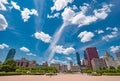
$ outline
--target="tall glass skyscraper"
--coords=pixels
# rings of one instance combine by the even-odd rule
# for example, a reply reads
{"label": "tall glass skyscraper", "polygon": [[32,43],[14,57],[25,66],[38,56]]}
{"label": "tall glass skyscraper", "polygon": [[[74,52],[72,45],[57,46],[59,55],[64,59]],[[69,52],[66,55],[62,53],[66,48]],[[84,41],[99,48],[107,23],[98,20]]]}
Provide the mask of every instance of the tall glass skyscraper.
{"label": "tall glass skyscraper", "polygon": [[84,51],[85,55],[85,56],[88,62],[87,66],[92,68],[91,61],[93,58],[99,58],[98,53],[96,47],[89,47],[91,48],[86,48],[85,53]]}
{"label": "tall glass skyscraper", "polygon": [[13,47],[12,49],[10,49],[5,60],[5,61],[9,59],[13,59],[15,55],[16,51]]}
{"label": "tall glass skyscraper", "polygon": [[80,66],[81,65],[80,56],[78,52],[76,52],[76,54],[77,64]]}

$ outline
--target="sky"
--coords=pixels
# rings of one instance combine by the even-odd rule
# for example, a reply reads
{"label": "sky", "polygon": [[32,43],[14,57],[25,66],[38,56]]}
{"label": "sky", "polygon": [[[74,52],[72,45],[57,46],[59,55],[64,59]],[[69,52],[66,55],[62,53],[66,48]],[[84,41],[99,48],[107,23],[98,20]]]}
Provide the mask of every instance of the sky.
{"label": "sky", "polygon": [[47,61],[50,63],[55,63],[68,64],[72,60],[75,64],[76,62],[75,52],[79,52],[81,60],[82,59],[84,58],[84,50],[89,47],[96,47],[99,55],[101,58],[104,54],[106,50],[107,51],[116,59],[116,57],[115,52],[119,50],[120,50],[120,19],[120,0],[0,0],[0,61],[4,61],[6,57],[9,50],[9,49],[14,48],[16,49],[15,59],[18,59],[25,58],[29,60],[36,60],[39,65],[45,61]]}

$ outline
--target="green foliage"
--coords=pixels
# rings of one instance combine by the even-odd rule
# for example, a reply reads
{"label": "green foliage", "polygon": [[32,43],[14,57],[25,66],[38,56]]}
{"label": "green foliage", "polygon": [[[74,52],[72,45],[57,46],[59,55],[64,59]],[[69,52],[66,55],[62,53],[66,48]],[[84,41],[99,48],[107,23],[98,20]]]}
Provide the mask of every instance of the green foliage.
{"label": "green foliage", "polygon": [[112,76],[120,76],[120,73],[103,73],[103,75]]}
{"label": "green foliage", "polygon": [[3,63],[1,67],[1,71],[8,72],[14,72],[16,69],[16,63],[13,59],[9,59]]}
{"label": "green foliage", "polygon": [[0,76],[6,76],[17,75],[21,75],[21,73],[13,72],[6,72],[8,73],[4,72],[0,72]]}
{"label": "green foliage", "polygon": [[120,64],[117,68],[117,70],[119,70],[120,72]]}

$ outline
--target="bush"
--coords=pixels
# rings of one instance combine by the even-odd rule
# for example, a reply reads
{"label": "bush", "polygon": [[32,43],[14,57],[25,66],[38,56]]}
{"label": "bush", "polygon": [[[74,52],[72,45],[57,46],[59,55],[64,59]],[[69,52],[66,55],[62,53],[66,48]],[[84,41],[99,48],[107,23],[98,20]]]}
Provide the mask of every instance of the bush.
{"label": "bush", "polygon": [[21,73],[13,72],[0,72],[0,76],[8,76],[17,75],[21,75]]}
{"label": "bush", "polygon": [[112,76],[120,76],[120,73],[103,73],[103,75]]}

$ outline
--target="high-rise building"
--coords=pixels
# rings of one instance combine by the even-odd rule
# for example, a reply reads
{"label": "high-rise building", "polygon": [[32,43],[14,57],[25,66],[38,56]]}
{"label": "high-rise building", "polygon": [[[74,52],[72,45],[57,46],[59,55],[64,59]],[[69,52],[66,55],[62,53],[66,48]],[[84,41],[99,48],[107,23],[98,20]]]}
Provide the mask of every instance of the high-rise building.
{"label": "high-rise building", "polygon": [[12,49],[10,49],[5,60],[5,61],[9,59],[13,59],[15,55],[16,51],[13,47]]}
{"label": "high-rise building", "polygon": [[96,47],[89,47],[91,48],[86,48],[85,53],[84,51],[85,55],[84,55],[88,62],[87,66],[92,68],[91,61],[93,58],[99,58],[98,53]]}
{"label": "high-rise building", "polygon": [[116,55],[119,61],[120,61],[120,51],[119,51],[115,53],[117,54]]}
{"label": "high-rise building", "polygon": [[80,66],[81,65],[80,56],[78,52],[76,52],[76,54],[77,64]]}
{"label": "high-rise building", "polygon": [[103,57],[106,63],[106,65],[109,69],[110,66],[117,67],[116,63],[113,57],[106,51],[104,57]]}

